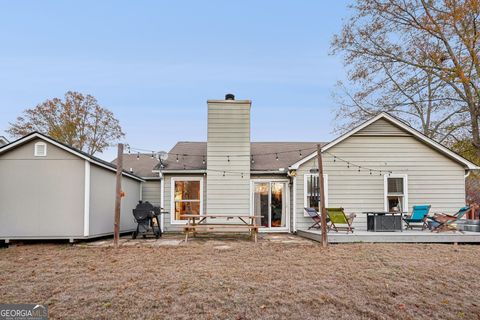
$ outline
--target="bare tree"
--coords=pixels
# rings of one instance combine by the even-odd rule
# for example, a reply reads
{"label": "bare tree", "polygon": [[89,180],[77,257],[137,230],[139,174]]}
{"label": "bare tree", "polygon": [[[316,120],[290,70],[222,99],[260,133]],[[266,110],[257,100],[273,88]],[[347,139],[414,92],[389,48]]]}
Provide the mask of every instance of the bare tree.
{"label": "bare tree", "polygon": [[[428,111],[433,109],[437,123],[447,119],[439,128],[431,127],[426,129],[436,131],[445,124],[447,128],[443,135],[461,125],[461,121],[467,121],[472,143],[480,156],[480,135],[478,118],[480,113],[480,67],[479,56],[480,36],[478,28],[480,12],[480,2],[475,0],[357,0],[351,7],[354,13],[351,20],[345,24],[341,33],[335,36],[332,45],[334,52],[343,52],[345,65],[349,66],[349,77],[352,81],[363,84],[374,79],[390,79],[389,86],[396,85],[392,79],[398,82],[397,92],[410,101],[410,106]],[[423,112],[413,112],[424,126],[432,112]],[[400,92],[411,83],[413,91]],[[411,94],[422,91],[420,95]],[[439,117],[436,110],[441,110]]]}
{"label": "bare tree", "polygon": [[90,95],[84,95],[78,92],[69,91],[65,95],[64,101],[58,98],[47,100],[33,108],[25,110],[22,115],[18,117],[14,123],[10,123],[10,128],[6,131],[14,137],[21,137],[33,131],[37,131],[48,135],[58,140],[92,155],[97,152],[101,152],[124,136],[118,120],[114,116],[112,112],[100,106],[95,98]]}
{"label": "bare tree", "polygon": [[452,144],[459,140],[468,125],[467,109],[461,100],[451,97],[456,95],[451,92],[451,88],[442,81],[424,72],[416,74],[409,70],[395,71],[392,67],[383,65],[384,78],[379,79],[367,77],[368,81],[351,81],[348,88],[340,82],[337,86],[335,97],[339,106],[336,110],[337,131],[344,132],[349,130],[352,125],[357,125],[382,112],[387,112],[400,118],[427,136],[441,143]]}

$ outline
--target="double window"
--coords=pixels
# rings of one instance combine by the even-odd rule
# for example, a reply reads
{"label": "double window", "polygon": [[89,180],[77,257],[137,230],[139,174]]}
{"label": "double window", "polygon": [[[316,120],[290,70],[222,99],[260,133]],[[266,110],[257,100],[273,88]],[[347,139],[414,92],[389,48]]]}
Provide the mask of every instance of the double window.
{"label": "double window", "polygon": [[[304,177],[304,207],[309,208],[315,208],[319,213],[320,201],[320,183],[318,174],[305,174]],[[324,174],[325,198],[325,206],[328,206],[328,175]],[[305,212],[304,215],[309,216]]]}
{"label": "double window", "polygon": [[172,185],[172,211],[172,223],[183,223],[186,219],[181,216],[184,215],[191,214],[196,215],[200,215],[203,211],[203,178],[199,177],[199,178],[194,177],[190,178],[184,177],[171,179]]}
{"label": "double window", "polygon": [[396,175],[392,174],[390,175],[385,175],[384,181],[385,195],[385,210],[391,212],[403,212],[408,211],[408,188],[407,175]]}

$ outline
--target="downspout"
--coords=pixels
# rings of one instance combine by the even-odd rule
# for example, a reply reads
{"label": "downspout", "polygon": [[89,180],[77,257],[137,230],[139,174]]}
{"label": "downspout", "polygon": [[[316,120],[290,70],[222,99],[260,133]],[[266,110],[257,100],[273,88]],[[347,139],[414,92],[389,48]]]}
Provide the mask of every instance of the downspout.
{"label": "downspout", "polygon": [[[160,180],[160,207],[163,212],[164,206],[164,176],[161,170],[160,170],[159,174]],[[164,228],[164,224],[165,214],[162,214],[161,217],[160,222],[160,226],[162,233],[165,231]]]}
{"label": "downspout", "polygon": [[467,169],[467,173],[464,175],[464,179],[465,179],[470,175],[471,171],[472,170]]}

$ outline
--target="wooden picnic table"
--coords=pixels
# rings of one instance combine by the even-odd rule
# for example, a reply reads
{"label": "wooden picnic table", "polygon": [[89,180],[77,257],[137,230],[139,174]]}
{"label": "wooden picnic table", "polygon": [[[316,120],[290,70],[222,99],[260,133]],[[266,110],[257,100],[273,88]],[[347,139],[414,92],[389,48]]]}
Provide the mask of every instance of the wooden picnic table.
{"label": "wooden picnic table", "polygon": [[[257,216],[238,214],[226,215],[228,214],[209,214],[203,215],[189,214],[180,215],[180,218],[186,219],[186,224],[184,228],[185,238],[185,242],[187,242],[189,233],[195,236],[197,232],[205,232],[220,231],[224,232],[227,230],[234,232],[239,229],[247,229],[255,243],[257,242],[259,225],[255,222],[262,217],[261,216]],[[237,220],[232,223],[219,222],[221,223],[211,223],[207,220],[213,220],[216,219]]]}

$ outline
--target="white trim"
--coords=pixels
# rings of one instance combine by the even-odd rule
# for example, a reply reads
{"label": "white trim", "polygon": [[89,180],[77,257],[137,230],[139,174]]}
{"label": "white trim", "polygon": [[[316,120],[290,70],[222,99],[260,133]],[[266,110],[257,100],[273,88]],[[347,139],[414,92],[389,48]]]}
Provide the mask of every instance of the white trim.
{"label": "white trim", "polygon": [[139,185],[139,197],[140,199],[138,200],[143,201],[143,183],[145,182],[141,182]]}
{"label": "white trim", "polygon": [[[250,215],[254,216],[254,199],[253,195],[254,187],[254,183],[260,182],[267,182],[271,184],[271,182],[279,182],[284,183],[285,187],[285,212],[286,216],[285,217],[285,227],[277,227],[271,228],[265,227],[260,230],[260,232],[283,232],[290,231],[290,213],[291,215],[290,208],[290,190],[289,186],[290,180],[288,179],[275,178],[275,179],[260,178],[258,179],[250,179]],[[271,186],[269,192],[269,196],[271,193]]]}
{"label": "white trim", "polygon": [[[38,142],[34,144],[34,156],[37,157],[46,157],[47,155],[47,144],[44,142]],[[38,152],[38,148],[39,146],[43,146],[44,148],[44,153],[42,154]]]}
{"label": "white trim", "polygon": [[184,170],[180,169],[178,170],[162,170],[162,173],[165,174],[175,174],[182,173],[180,174],[187,173],[206,173],[206,170]]}
{"label": "white trim", "polygon": [[385,174],[384,177],[384,210],[388,212],[388,203],[387,199],[388,191],[388,178],[403,178],[403,206],[402,211],[404,212],[408,212],[409,210],[408,193],[408,175],[406,174]]}
{"label": "white trim", "polygon": [[296,225],[297,202],[297,189],[296,182],[297,178],[295,175],[293,178],[292,184],[293,182],[293,191],[292,189],[293,195],[293,217],[292,221],[293,227],[292,226],[293,232],[297,232]]}
{"label": "white trim", "polygon": [[89,162],[85,160],[85,167],[84,169],[85,173],[84,184],[85,182],[84,193],[84,229],[83,236],[87,238],[90,234],[89,230],[90,220],[90,187],[91,189],[90,183],[91,173],[90,166],[90,162]]}
{"label": "white trim", "polygon": [[[164,183],[164,179],[163,177],[160,181],[160,206],[162,210],[164,210],[165,202],[164,204],[165,194]],[[161,216],[161,229],[163,233],[164,231],[164,220],[165,218],[163,213]]]}
{"label": "white trim", "polygon": [[174,198],[175,188],[175,181],[200,181],[200,206],[199,211],[200,209],[200,215],[204,215],[203,208],[204,203],[203,192],[203,187],[204,183],[203,181],[203,177],[193,176],[175,176],[170,178],[171,187],[170,192],[171,193],[170,198],[171,199],[170,204],[170,224],[175,225],[181,225],[186,224],[187,221],[177,220],[174,219],[175,213],[175,202]]}
{"label": "white trim", "polygon": [[[20,144],[27,142],[34,139],[34,138],[38,138],[43,140],[56,146],[89,162],[109,170],[115,172],[116,172],[116,169],[95,160],[83,154],[78,152],[73,149],[55,141],[50,138],[39,133],[36,132],[26,136],[1,148],[0,153],[3,153],[15,147]],[[138,181],[144,181],[144,180],[136,176],[129,174],[123,171],[122,174]]]}
{"label": "white trim", "polygon": [[[304,197],[303,206],[302,210],[303,210],[303,216],[305,217],[309,217],[309,215],[305,213],[305,209],[304,211],[303,208],[308,207],[307,206],[307,189],[308,191],[307,184],[307,177],[314,176],[318,177],[320,175],[317,173],[308,173],[304,174],[304,191],[303,189]],[[323,174],[324,179],[325,193],[325,207],[328,207],[328,174]]]}
{"label": "white trim", "polygon": [[[403,122],[392,116],[387,113],[381,113],[367,121],[348,132],[342,135],[331,142],[322,147],[322,151],[326,151],[376,121],[380,119],[384,119],[403,129],[432,147],[438,151],[443,153],[461,163],[469,169],[480,169],[480,167],[467,160],[454,152],[433,140],[427,137],[418,131]],[[299,166],[318,155],[316,150],[315,152],[295,163],[288,168],[293,169],[298,169]]]}

